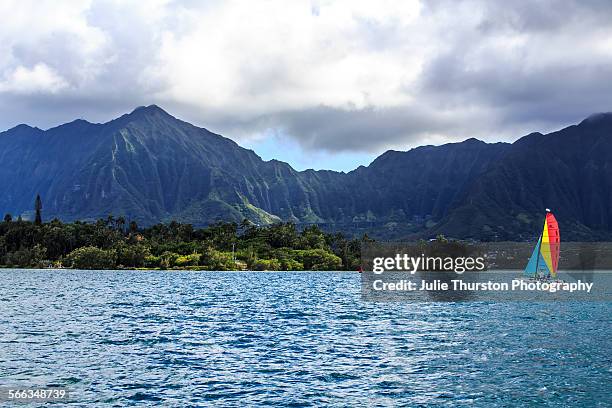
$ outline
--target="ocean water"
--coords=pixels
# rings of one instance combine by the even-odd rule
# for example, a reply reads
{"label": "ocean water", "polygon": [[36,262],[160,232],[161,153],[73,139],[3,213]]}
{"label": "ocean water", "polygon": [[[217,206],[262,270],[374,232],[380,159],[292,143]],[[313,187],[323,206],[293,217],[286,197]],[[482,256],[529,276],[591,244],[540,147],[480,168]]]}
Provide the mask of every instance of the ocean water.
{"label": "ocean water", "polygon": [[71,400],[57,405],[113,407],[130,406],[467,406],[612,406],[612,303],[380,303],[362,302],[358,273],[295,273],[0,270],[0,387],[65,386],[71,391]]}

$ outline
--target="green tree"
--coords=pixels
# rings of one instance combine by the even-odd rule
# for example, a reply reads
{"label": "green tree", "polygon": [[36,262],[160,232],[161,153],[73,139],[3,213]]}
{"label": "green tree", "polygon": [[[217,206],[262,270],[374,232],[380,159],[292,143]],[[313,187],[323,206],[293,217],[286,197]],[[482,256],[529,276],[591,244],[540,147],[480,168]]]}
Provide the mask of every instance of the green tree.
{"label": "green tree", "polygon": [[150,268],[159,268],[160,266],[161,258],[158,256],[150,255],[145,257],[144,263],[145,267]]}
{"label": "green tree", "polygon": [[174,267],[175,265],[176,260],[181,256],[173,252],[167,251],[160,256],[160,261],[159,266],[164,269],[168,269]]}
{"label": "green tree", "polygon": [[194,253],[196,254],[185,255],[179,256],[175,261],[175,265],[179,267],[193,266],[197,266],[199,264],[201,256],[200,254]]}
{"label": "green tree", "polygon": [[41,212],[43,207],[42,205],[42,201],[40,195],[37,195],[35,202],[35,224],[37,225],[41,225],[42,223],[42,214]]}
{"label": "green tree", "polygon": [[298,241],[298,237],[297,230],[295,224],[291,223],[279,223],[269,227],[267,233],[267,242],[274,248],[280,248],[284,247],[291,248],[295,247]]}
{"label": "green tree", "polygon": [[302,250],[296,251],[299,260],[303,265],[306,270],[340,270],[342,266],[342,259],[334,254],[322,249],[313,249],[311,250]]}
{"label": "green tree", "polygon": [[277,271],[281,269],[281,262],[277,259],[259,259],[254,262],[253,267],[252,265],[253,270],[262,271],[266,270],[267,271]]}
{"label": "green tree", "polygon": [[117,263],[125,267],[140,268],[145,266],[145,259],[151,255],[149,247],[142,243],[134,244],[129,245],[129,244],[122,243],[121,245],[118,245],[117,252],[118,260],[117,258]]}
{"label": "green tree", "polygon": [[134,234],[138,232],[138,226],[136,222],[137,221],[131,221],[129,224],[129,229],[130,233]]}
{"label": "green tree", "polygon": [[125,232],[124,229],[126,224],[126,220],[125,217],[121,216],[120,216],[116,219],[116,223],[117,229],[123,233]]}
{"label": "green tree", "polygon": [[205,266],[209,270],[225,271],[232,270],[236,270],[236,264],[229,253],[222,252],[217,250],[213,248],[207,248],[202,254],[200,258],[200,265]]}
{"label": "green tree", "polygon": [[317,225],[313,225],[306,228],[302,231],[298,240],[299,242],[299,247],[302,249],[317,249],[315,248],[324,249],[326,246],[326,242],[325,235],[321,229]]}
{"label": "green tree", "polygon": [[111,269],[116,266],[117,254],[115,250],[105,250],[95,247],[89,246],[87,247],[82,247],[74,250],[67,256],[66,263],[68,266],[78,269]]}
{"label": "green tree", "polygon": [[114,228],[115,226],[115,219],[112,213],[107,216],[106,222],[106,226],[110,228]]}
{"label": "green tree", "polygon": [[7,254],[6,257],[5,264],[12,266],[16,266],[24,268],[29,267],[33,267],[38,268],[43,266],[43,261],[46,254],[46,248],[45,248],[38,244],[37,243],[34,247],[30,248],[23,248],[13,252]]}
{"label": "green tree", "polygon": [[281,262],[281,270],[290,271],[300,271],[304,270],[304,265],[300,262],[293,259],[287,258],[280,260]]}

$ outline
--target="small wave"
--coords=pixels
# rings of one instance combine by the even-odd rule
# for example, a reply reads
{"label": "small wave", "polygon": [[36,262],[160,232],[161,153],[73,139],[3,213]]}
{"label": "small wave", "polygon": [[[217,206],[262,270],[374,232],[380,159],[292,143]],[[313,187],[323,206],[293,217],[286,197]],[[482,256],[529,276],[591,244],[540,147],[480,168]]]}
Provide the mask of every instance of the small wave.
{"label": "small wave", "polygon": [[163,399],[154,395],[149,393],[138,392],[126,398],[133,401],[147,401],[158,402],[163,400]]}

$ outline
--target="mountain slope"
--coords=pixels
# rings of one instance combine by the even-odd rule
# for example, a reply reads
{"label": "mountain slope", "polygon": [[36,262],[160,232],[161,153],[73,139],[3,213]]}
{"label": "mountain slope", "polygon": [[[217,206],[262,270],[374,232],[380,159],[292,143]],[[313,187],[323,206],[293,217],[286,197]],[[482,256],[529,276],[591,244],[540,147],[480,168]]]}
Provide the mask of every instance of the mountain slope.
{"label": "mountain slope", "polygon": [[571,231],[579,239],[609,234],[612,229],[610,203],[612,199],[612,114],[592,116],[579,124],[548,135],[531,134],[512,144],[503,143],[489,144],[474,139],[438,146],[424,146],[405,152],[387,151],[366,168],[362,166],[349,173],[309,170],[300,172],[277,160],[266,161],[231,140],[175,118],[156,106],[142,107],[105,124],[94,124],[79,120],[44,131],[23,124],[0,134],[0,184],[4,188],[0,200],[0,212],[29,217],[36,193],[43,197],[45,219],[56,217],[66,220],[92,220],[112,214],[148,224],[174,219],[202,226],[220,220],[240,222],[244,217],[261,224],[285,220],[305,224],[314,223],[351,233],[367,232],[381,238],[427,237],[442,233],[452,236],[485,239],[525,239],[539,229],[544,208],[551,207],[559,217],[563,231]]}
{"label": "mountain slope", "polygon": [[531,237],[541,228],[544,208],[552,208],[560,222],[565,238],[578,240],[609,237],[612,226],[612,114],[604,114],[590,117],[579,124],[545,135],[534,133],[516,141],[500,160],[467,188],[464,199],[453,208],[431,232],[448,234],[454,236],[497,239],[518,239]]}
{"label": "mountain slope", "polygon": [[218,219],[239,221],[246,217],[256,222],[266,223],[284,219],[308,219],[309,209],[294,205],[292,201],[307,202],[308,188],[302,184],[298,173],[285,163],[275,161],[265,162],[251,151],[240,147],[231,140],[178,120],[156,106],[139,108],[127,115],[102,125],[78,121],[45,131],[21,126],[0,134],[0,142],[4,147],[0,153],[0,161],[10,164],[0,171],[0,180],[8,187],[0,202],[3,211],[17,213],[28,212],[33,194],[40,193],[44,198],[46,216],[67,219],[94,219],[112,213],[147,223],[176,218],[202,225]]}

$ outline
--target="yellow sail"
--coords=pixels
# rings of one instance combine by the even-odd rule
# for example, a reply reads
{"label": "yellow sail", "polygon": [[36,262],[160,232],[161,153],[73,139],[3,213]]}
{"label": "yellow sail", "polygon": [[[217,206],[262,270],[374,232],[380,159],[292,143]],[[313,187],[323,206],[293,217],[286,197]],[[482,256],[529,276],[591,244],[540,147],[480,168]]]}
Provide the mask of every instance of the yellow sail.
{"label": "yellow sail", "polygon": [[550,241],[549,232],[548,220],[545,220],[542,236],[542,242],[541,246],[540,251],[545,262],[553,278],[556,274],[555,268],[553,266],[552,258]]}

